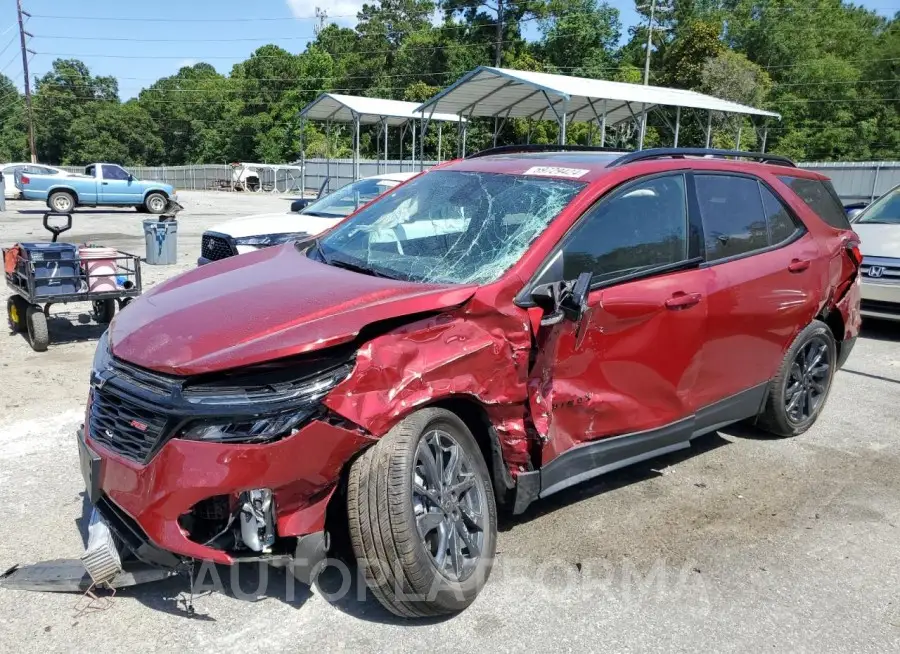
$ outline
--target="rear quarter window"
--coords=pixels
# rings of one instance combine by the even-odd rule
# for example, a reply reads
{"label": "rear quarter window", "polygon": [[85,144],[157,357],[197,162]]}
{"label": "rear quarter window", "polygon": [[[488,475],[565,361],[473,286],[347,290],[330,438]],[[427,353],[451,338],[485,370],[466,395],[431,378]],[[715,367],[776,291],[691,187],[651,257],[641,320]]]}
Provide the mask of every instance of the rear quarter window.
{"label": "rear quarter window", "polygon": [[798,197],[827,224],[838,229],[850,229],[850,224],[839,198],[830,181],[803,178],[788,176],[779,176],[780,180],[791,188]]}

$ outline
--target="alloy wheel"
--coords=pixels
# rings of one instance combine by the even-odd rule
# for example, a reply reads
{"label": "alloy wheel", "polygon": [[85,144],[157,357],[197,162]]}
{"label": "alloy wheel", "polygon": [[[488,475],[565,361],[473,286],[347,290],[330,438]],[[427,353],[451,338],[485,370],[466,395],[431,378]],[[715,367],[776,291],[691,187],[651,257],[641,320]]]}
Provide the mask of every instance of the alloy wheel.
{"label": "alloy wheel", "polygon": [[155,195],[150,198],[149,203],[149,209],[155,213],[162,212],[165,207],[165,200],[161,196]]}
{"label": "alloy wheel", "polygon": [[830,383],[831,367],[832,363],[829,346],[823,337],[815,337],[801,347],[797,353],[790,369],[790,373],[785,387],[783,400],[787,417],[794,424],[802,423],[817,414],[825,399]]}
{"label": "alloy wheel", "polygon": [[482,480],[478,479],[472,461],[461,445],[446,431],[436,429],[427,432],[420,440],[416,451],[413,484],[413,508],[420,538],[439,571],[452,580],[461,581],[468,577],[476,566],[484,548],[487,500]]}

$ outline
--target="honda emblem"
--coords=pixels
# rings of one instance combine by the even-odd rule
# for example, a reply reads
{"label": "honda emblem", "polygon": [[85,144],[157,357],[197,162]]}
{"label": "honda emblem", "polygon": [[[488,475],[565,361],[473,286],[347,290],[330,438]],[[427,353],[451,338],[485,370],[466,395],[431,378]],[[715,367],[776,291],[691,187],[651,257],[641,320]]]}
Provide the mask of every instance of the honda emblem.
{"label": "honda emblem", "polygon": [[875,278],[880,278],[884,275],[885,270],[884,266],[873,266],[875,265],[869,267],[867,273],[868,277]]}

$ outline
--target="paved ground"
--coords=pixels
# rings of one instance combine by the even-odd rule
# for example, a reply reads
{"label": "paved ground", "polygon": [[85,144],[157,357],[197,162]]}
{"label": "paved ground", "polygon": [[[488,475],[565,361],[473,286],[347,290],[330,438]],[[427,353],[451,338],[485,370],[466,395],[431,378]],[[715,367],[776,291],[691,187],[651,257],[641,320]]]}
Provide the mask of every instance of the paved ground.
{"label": "paved ground", "polygon": [[[261,594],[259,570],[239,569],[233,584],[226,569],[218,570],[225,592],[204,593],[194,601],[199,617],[190,620],[179,604],[185,586],[177,579],[120,592],[108,610],[75,617],[76,596],[0,591],[0,651],[214,651],[218,652],[335,650],[406,651],[674,651],[879,652],[900,650],[900,325],[868,325],[845,370],[838,374],[827,408],[815,428],[795,440],[773,440],[753,430],[731,428],[702,439],[690,451],[634,467],[535,504],[525,516],[502,524],[497,565],[483,594],[467,612],[450,620],[409,625],[396,621],[353,583],[349,597],[333,602],[325,597],[342,583],[338,571],[329,571],[321,588],[309,592],[272,570]],[[54,343],[46,354],[34,354],[21,337],[0,337],[0,507],[0,571],[14,564],[81,554],[82,488],[72,434],[80,421],[96,329],[75,309],[50,325]],[[201,231],[229,216],[286,209],[285,199],[184,193],[187,210],[180,217],[178,266],[144,269],[149,284],[194,265]],[[69,240],[90,240],[142,252],[140,215],[132,212],[79,212]],[[0,243],[43,239],[39,206],[13,202],[0,217]]]}

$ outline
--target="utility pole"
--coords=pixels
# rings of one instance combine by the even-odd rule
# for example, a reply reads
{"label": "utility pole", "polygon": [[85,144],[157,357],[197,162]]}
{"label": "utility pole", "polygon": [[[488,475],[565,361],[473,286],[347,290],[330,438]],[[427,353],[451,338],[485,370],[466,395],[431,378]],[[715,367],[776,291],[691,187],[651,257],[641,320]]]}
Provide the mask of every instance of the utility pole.
{"label": "utility pole", "polygon": [[496,32],[495,55],[495,59],[494,63],[495,67],[501,67],[503,31],[503,13],[504,9],[503,4],[503,0],[497,0],[497,13]]}
{"label": "utility pole", "polygon": [[37,163],[34,133],[34,123],[30,85],[30,79],[28,65],[28,51],[26,47],[26,35],[30,37],[33,36],[24,30],[23,14],[30,18],[30,14],[23,11],[22,7],[21,0],[17,0],[18,23],[20,32],[20,41],[23,65],[24,83],[29,129],[29,140],[31,163]]}
{"label": "utility pole", "polygon": [[650,60],[652,44],[652,35],[656,4],[656,0],[651,0],[650,5],[650,11],[648,23],[648,33],[645,60],[643,82],[644,86],[649,84],[649,76]]}

